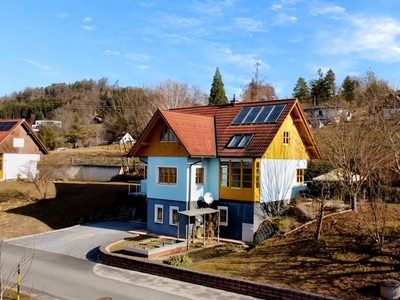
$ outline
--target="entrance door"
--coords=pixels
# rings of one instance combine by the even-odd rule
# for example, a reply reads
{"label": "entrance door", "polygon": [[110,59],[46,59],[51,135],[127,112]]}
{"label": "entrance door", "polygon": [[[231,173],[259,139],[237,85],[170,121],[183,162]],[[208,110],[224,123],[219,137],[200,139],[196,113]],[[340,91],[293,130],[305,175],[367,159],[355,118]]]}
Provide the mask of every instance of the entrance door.
{"label": "entrance door", "polygon": [[242,241],[249,242],[253,242],[253,236],[254,232],[253,228],[254,228],[253,224],[243,223],[242,224]]}
{"label": "entrance door", "polygon": [[4,179],[3,178],[3,154],[0,154],[0,180]]}

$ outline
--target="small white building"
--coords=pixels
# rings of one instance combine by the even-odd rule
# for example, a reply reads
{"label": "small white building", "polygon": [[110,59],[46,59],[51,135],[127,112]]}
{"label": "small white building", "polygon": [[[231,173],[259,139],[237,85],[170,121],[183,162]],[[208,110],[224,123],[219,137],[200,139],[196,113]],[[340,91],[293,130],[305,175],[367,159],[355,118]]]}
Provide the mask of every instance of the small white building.
{"label": "small white building", "polygon": [[38,132],[40,128],[40,126],[46,126],[50,125],[59,128],[61,128],[61,121],[53,120],[36,120],[34,124],[32,124],[32,127],[35,132]]}
{"label": "small white building", "polygon": [[348,121],[352,118],[352,114],[354,110],[339,105],[327,103],[307,108],[304,108],[304,112],[305,112],[310,123],[314,127],[319,127],[327,125],[334,123],[338,123],[341,120]]}

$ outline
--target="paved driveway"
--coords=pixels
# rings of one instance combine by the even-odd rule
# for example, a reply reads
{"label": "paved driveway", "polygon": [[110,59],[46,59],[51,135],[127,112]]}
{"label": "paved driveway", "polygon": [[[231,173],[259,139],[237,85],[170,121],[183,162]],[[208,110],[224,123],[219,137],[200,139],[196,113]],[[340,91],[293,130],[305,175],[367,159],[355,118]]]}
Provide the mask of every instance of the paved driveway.
{"label": "paved driveway", "polygon": [[47,251],[49,252],[62,254],[78,258],[90,260],[96,262],[100,262],[99,257],[99,246],[105,243],[119,240],[133,235],[127,231],[142,229],[147,226],[142,223],[123,221],[111,221],[107,222],[103,222],[86,224],[35,235],[10,239],[6,241],[9,244]]}

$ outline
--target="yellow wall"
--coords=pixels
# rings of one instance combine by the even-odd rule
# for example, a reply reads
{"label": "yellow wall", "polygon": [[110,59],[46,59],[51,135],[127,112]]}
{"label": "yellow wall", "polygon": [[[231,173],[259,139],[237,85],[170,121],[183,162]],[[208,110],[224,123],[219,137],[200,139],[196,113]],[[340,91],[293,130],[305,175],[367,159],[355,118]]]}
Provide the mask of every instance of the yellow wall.
{"label": "yellow wall", "polygon": [[260,194],[260,190],[259,187],[256,187],[256,162],[260,163],[260,159],[257,159],[252,161],[252,176],[253,180],[252,183],[252,188],[240,188],[224,187],[220,186],[220,199],[235,200],[242,201],[255,202],[259,201]]}
{"label": "yellow wall", "polygon": [[0,179],[4,178],[3,177],[3,170],[4,166],[3,159],[3,154],[0,154]]}
{"label": "yellow wall", "polygon": [[145,138],[144,143],[138,152],[138,156],[158,156],[175,157],[184,156],[182,157],[188,156],[188,152],[186,150],[179,141],[173,142],[160,142],[159,139],[161,131],[166,124],[160,119],[156,124],[153,129],[151,133]]}
{"label": "yellow wall", "polygon": [[[263,156],[263,158],[270,159],[310,159],[308,152],[307,152],[298,130],[289,114],[285,120],[270,144]],[[283,139],[284,131],[289,131],[289,144],[284,146]]]}

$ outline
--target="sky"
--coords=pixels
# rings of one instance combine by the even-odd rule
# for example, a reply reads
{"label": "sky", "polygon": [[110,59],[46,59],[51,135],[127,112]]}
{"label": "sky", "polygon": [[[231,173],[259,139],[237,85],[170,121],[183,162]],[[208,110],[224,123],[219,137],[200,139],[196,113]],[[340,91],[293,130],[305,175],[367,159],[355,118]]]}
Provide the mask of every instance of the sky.
{"label": "sky", "polygon": [[54,83],[70,83],[85,79],[97,80],[106,77],[111,85],[116,83],[120,86],[151,87],[169,79],[197,87],[209,94],[215,70],[219,68],[228,99],[239,98],[244,88],[254,76],[255,66],[259,64],[259,78],[274,87],[279,98],[290,98],[298,77],[304,77],[307,82],[317,78],[317,71],[320,67],[325,74],[331,67],[336,76],[336,84],[340,85],[347,75],[364,78],[368,71],[373,71],[378,79],[387,81],[392,88],[400,90],[400,0],[345,0],[341,1],[305,0],[157,0],[144,1],[124,0],[38,0],[0,0],[0,96],[22,91],[28,87],[44,87]]}

